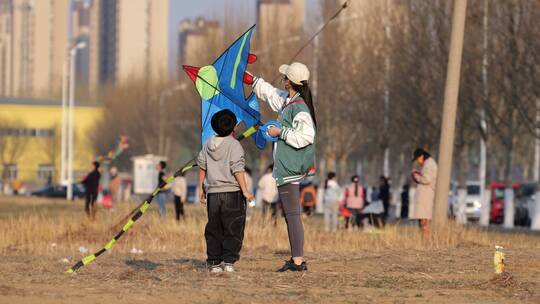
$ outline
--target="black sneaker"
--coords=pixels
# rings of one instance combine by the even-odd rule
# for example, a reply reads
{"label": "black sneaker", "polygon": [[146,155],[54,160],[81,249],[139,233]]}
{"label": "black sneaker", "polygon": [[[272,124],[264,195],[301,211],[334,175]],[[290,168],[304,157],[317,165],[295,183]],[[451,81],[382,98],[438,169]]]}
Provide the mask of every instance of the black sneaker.
{"label": "black sneaker", "polygon": [[285,263],[281,268],[277,270],[277,272],[296,271],[307,271],[307,265],[305,261],[300,264],[301,265],[296,265],[292,259],[288,261],[285,261]]}

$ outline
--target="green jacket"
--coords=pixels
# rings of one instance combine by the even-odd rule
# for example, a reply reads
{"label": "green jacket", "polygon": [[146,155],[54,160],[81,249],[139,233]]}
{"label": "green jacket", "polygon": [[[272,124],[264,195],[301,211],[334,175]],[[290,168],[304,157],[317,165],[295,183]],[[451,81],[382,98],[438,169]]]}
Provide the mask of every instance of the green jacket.
{"label": "green jacket", "polygon": [[315,136],[313,136],[313,143],[301,148],[296,148],[285,141],[291,135],[290,131],[302,131],[303,126],[301,122],[295,121],[296,116],[303,112],[309,115],[310,111],[306,104],[300,96],[285,106],[279,114],[278,121],[282,124],[282,128],[280,138],[274,148],[274,170],[273,174],[276,180],[278,186],[301,181],[310,174],[310,170],[314,167],[315,159]]}
{"label": "green jacket", "polygon": [[300,182],[304,178],[309,175],[312,168],[315,162],[315,147],[316,129],[308,107],[302,98],[297,94],[289,99],[287,91],[281,90],[274,87],[261,78],[255,78],[253,86],[253,91],[258,97],[266,102],[274,111],[279,113],[278,119],[282,125],[280,138],[274,145],[274,165],[273,176],[276,180],[278,186],[290,183]]}

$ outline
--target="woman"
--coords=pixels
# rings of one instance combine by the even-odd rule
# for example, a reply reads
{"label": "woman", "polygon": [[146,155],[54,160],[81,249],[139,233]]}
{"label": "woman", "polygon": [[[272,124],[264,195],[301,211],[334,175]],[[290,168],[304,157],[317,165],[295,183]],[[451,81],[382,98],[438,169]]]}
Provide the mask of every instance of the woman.
{"label": "woman", "polygon": [[172,191],[174,195],[174,200],[176,220],[180,222],[180,217],[185,218],[184,204],[187,200],[187,184],[185,176],[184,178],[185,172],[176,177],[172,186]]}
{"label": "woman", "polygon": [[[166,210],[167,194],[168,190],[164,189],[158,193],[156,197],[157,203],[158,201],[160,218],[163,222],[164,221],[166,216]],[[156,165],[156,169],[158,172],[158,176],[157,185],[159,186],[166,182],[166,176],[165,169],[167,165],[165,161],[161,161]]]}
{"label": "woman", "polygon": [[[351,212],[353,218],[352,221],[352,227],[360,227],[361,223],[361,211],[364,206],[364,195],[363,188],[359,184],[359,175],[354,175],[351,179],[351,183],[345,190],[345,202],[346,206]],[[348,222],[346,222],[346,228],[348,228]]]}
{"label": "woman", "polygon": [[324,201],[324,214],[325,232],[336,232],[338,225],[338,219],[340,203],[343,198],[343,194],[341,188],[337,182],[337,178],[335,172],[330,172],[327,176],[327,180],[325,181],[323,203]]}
{"label": "woman", "polygon": [[383,219],[383,224],[386,223],[388,215],[390,203],[390,185],[388,179],[384,176],[380,176],[379,191],[379,197],[382,202],[384,208]]}
{"label": "woman", "polygon": [[276,180],[279,196],[285,214],[292,257],[277,271],[307,271],[307,266],[303,259],[304,231],[301,216],[301,209],[299,201],[299,183],[309,174],[314,162],[316,125],[315,112],[310,89],[308,85],[309,71],[304,64],[295,62],[290,65],[281,65],[279,71],[283,76],[281,82],[284,90],[277,89],[260,78],[254,78],[253,91],[259,99],[264,100],[274,111],[279,113],[278,120],[281,124],[281,128],[270,126],[267,131],[270,136],[280,138],[274,145],[274,161],[273,176]]}
{"label": "woman", "polygon": [[409,215],[409,184],[405,184],[401,193],[401,213],[400,215],[401,219],[407,219]]}
{"label": "woman", "polygon": [[419,148],[414,151],[413,158],[413,162],[416,162],[421,168],[421,172],[413,170],[411,175],[414,182],[417,183],[417,188],[415,194],[415,207],[411,219],[419,219],[419,226],[425,239],[429,236],[429,222],[432,217],[438,168],[436,163],[428,152],[423,149]]}

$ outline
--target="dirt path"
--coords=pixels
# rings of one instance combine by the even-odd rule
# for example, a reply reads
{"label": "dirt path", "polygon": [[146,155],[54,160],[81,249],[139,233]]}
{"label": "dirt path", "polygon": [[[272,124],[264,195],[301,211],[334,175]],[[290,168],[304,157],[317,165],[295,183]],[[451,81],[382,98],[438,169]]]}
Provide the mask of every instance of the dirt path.
{"label": "dirt path", "polygon": [[63,263],[60,257],[15,256],[2,256],[0,260],[0,303],[127,303],[358,303],[540,303],[540,252],[532,250],[508,251],[508,270],[512,275],[494,279],[492,272],[492,249],[485,246],[438,251],[402,251],[364,252],[346,256],[334,253],[308,254],[310,271],[302,274],[292,273],[277,274],[273,271],[286,256],[280,253],[244,252],[242,260],[237,264],[238,273],[213,275],[205,271],[202,257],[191,257],[157,254],[148,254],[133,256],[108,256],[73,275],[63,274],[69,264]]}

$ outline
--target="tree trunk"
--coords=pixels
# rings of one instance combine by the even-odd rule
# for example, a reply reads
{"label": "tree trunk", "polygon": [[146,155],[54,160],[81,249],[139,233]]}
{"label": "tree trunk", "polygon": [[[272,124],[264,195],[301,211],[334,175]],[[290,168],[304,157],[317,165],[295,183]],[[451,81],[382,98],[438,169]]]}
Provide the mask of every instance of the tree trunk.
{"label": "tree trunk", "polygon": [[467,175],[468,161],[467,157],[468,153],[468,146],[462,146],[458,148],[457,159],[456,158],[457,166],[458,191],[457,196],[457,209],[455,214],[457,222],[461,224],[466,224],[467,222],[466,208],[467,180]]}
{"label": "tree trunk", "polygon": [[507,147],[505,157],[505,180],[506,186],[505,193],[504,216],[504,222],[503,224],[505,228],[513,228],[514,226],[515,207],[514,206],[514,194],[512,178],[513,152],[513,142],[511,134],[509,137],[510,139],[506,141]]}

